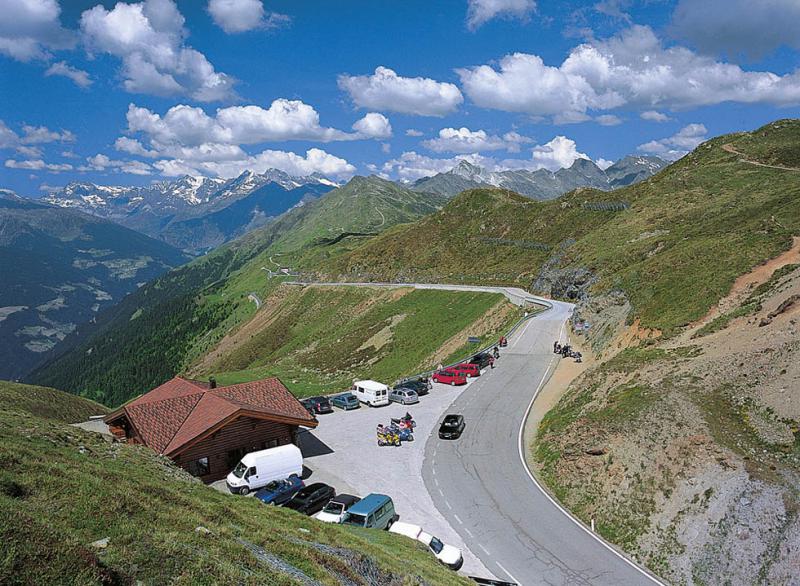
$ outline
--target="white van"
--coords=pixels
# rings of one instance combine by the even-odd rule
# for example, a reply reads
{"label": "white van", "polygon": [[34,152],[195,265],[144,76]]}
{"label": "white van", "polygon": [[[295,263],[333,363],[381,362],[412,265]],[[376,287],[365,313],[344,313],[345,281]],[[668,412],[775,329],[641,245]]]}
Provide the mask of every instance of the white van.
{"label": "white van", "polygon": [[370,380],[356,381],[353,386],[352,391],[358,400],[373,407],[387,405],[389,404],[389,389],[387,385]]}
{"label": "white van", "polygon": [[453,546],[445,544],[440,540],[434,536],[425,532],[420,526],[398,521],[389,526],[390,532],[406,536],[426,545],[434,554],[440,562],[454,570],[460,569],[463,564],[463,556],[461,550]]}
{"label": "white van", "polygon": [[227,488],[233,493],[245,495],[252,491],[260,488],[275,480],[281,480],[293,475],[302,476],[303,468],[303,460],[301,451],[296,445],[289,444],[246,454],[229,474],[226,479]]}

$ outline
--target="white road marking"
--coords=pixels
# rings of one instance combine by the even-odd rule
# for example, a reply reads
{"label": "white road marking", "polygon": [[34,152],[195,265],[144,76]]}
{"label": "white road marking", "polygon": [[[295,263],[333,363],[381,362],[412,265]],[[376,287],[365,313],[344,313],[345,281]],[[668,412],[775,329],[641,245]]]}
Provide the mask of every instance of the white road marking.
{"label": "white road marking", "polygon": [[448,508],[448,509],[452,510],[452,508],[448,501],[445,498],[444,503]]}
{"label": "white road marking", "polygon": [[453,516],[458,523],[463,525],[463,523],[460,518],[459,518],[457,514],[454,514]]}
{"label": "white road marking", "polygon": [[444,497],[444,495],[441,489],[439,487],[438,491],[440,495],[440,496]]}
{"label": "white road marking", "polygon": [[506,574],[510,577],[512,581],[518,584],[522,583],[518,580],[507,570],[498,562],[496,562],[497,566]]}
{"label": "white road marking", "polygon": [[434,478],[434,483],[438,488],[439,484],[438,479]]}
{"label": "white road marking", "polygon": [[[518,444],[519,456],[525,470],[530,479],[543,495],[569,519],[604,547],[623,561],[639,572],[653,583],[665,586],[663,582],[615,549],[603,539],[593,532],[554,499],[536,479],[528,466],[525,456],[524,428],[537,397],[549,375],[555,355],[551,359],[535,391],[524,416],[518,433]],[[565,320],[559,334],[559,340],[563,339],[564,330],[566,326]]]}
{"label": "white road marking", "polygon": [[474,538],[474,536],[468,528],[464,527],[464,531],[472,538]]}
{"label": "white road marking", "polygon": [[491,556],[490,552],[482,545],[480,544],[478,544],[478,547],[484,551],[487,555]]}

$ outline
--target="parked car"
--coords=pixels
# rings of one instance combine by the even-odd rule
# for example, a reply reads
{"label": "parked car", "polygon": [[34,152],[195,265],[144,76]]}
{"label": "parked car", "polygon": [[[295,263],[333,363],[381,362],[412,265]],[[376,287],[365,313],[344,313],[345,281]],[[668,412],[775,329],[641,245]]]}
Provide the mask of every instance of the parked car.
{"label": "parked car", "polygon": [[352,392],[360,402],[365,403],[373,407],[387,405],[389,404],[389,398],[388,396],[389,390],[387,385],[370,380],[354,382]]}
{"label": "parked car", "polygon": [[460,569],[463,564],[463,556],[461,550],[453,546],[445,544],[440,540],[434,536],[424,531],[420,526],[398,521],[391,526],[389,531],[393,533],[400,534],[420,542],[427,546],[434,554],[439,561],[454,570]]}
{"label": "parked car", "polygon": [[296,445],[288,444],[246,454],[229,474],[226,479],[227,487],[232,493],[246,495],[251,491],[261,488],[273,481],[287,478],[292,475],[302,476],[303,460],[301,451]]}
{"label": "parked car", "polygon": [[456,439],[460,437],[465,427],[465,423],[463,415],[457,414],[449,414],[444,417],[439,429],[439,439]]}
{"label": "parked car", "polygon": [[480,370],[487,368],[492,363],[492,357],[487,353],[482,353],[475,355],[471,360],[470,358],[469,363],[477,365]]}
{"label": "parked car", "polygon": [[347,494],[340,494],[330,500],[320,512],[315,515],[315,518],[321,521],[329,523],[340,523],[349,509],[355,504],[361,500],[360,497]]}
{"label": "parked car", "polygon": [[445,369],[435,372],[432,376],[433,383],[434,382],[453,385],[462,385],[467,384],[467,379],[464,375],[457,372]]}
{"label": "parked car", "polygon": [[387,529],[400,518],[395,512],[394,504],[391,498],[383,494],[372,493],[363,498],[362,500],[352,506],[346,513],[342,523],[367,528]]}
{"label": "parked car", "polygon": [[413,380],[410,380],[400,383],[393,388],[397,389],[400,388],[404,388],[412,390],[416,392],[419,397],[423,396],[428,394],[432,386],[430,382],[426,380],[425,381],[417,379]]}
{"label": "parked car", "polygon": [[307,409],[309,409],[310,413],[314,415],[319,414],[325,414],[332,413],[333,409],[330,402],[326,397],[321,396],[317,396],[306,399],[308,403]]}
{"label": "parked car", "polygon": [[390,392],[389,397],[390,401],[406,405],[419,403],[419,398],[416,392],[410,389],[402,388],[395,388]]}
{"label": "parked car", "polygon": [[358,409],[360,406],[358,399],[350,391],[336,396],[331,399],[330,403],[334,406],[344,410]]}
{"label": "parked car", "polygon": [[305,514],[311,515],[321,510],[335,495],[335,491],[333,487],[323,483],[314,483],[305,487],[296,493],[284,506]]}
{"label": "parked car", "polygon": [[300,477],[296,475],[292,475],[285,479],[272,481],[264,487],[256,492],[254,496],[266,504],[277,505],[283,505],[294,496],[294,494],[304,487],[304,483]]}
{"label": "parked car", "polygon": [[315,415],[314,408],[315,410],[314,403],[311,399],[308,398],[300,400],[300,402],[311,415]]}
{"label": "parked car", "polygon": [[452,367],[452,370],[462,373],[468,378],[479,377],[481,374],[481,370],[478,364],[465,362]]}

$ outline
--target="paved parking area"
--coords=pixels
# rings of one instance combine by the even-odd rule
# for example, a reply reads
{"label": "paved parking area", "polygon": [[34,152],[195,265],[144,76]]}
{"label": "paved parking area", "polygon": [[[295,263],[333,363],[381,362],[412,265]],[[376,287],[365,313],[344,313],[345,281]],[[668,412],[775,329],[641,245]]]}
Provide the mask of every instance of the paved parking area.
{"label": "paved parking area", "polygon": [[[362,496],[372,492],[382,493],[391,496],[401,520],[419,525],[445,542],[462,549],[464,556],[463,574],[491,577],[490,571],[470,552],[459,535],[435,507],[422,478],[422,468],[425,455],[425,444],[433,434],[431,441],[440,441],[436,435],[440,421],[454,400],[463,393],[469,393],[471,385],[456,387],[435,383],[430,393],[420,398],[420,404],[406,406],[393,403],[385,407],[373,408],[362,405],[359,409],[345,412],[337,409],[331,414],[317,416],[320,422],[318,428],[301,434],[301,447],[304,453],[304,460],[311,473],[306,482],[322,481],[334,486],[338,492],[345,492]],[[388,424],[391,417],[400,417],[409,411],[416,421],[415,442],[405,442],[399,447],[377,445],[375,429],[379,423]],[[493,371],[488,370],[482,376],[492,376]]]}

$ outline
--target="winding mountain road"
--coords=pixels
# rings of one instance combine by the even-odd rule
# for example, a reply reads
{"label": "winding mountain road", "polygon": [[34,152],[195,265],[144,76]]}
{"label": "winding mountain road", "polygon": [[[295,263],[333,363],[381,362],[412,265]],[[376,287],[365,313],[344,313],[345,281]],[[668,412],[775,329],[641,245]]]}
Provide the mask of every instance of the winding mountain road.
{"label": "winding mountain road", "polygon": [[525,586],[537,584],[621,586],[662,583],[587,528],[552,499],[529,471],[524,458],[523,428],[536,396],[557,363],[558,356],[552,353],[553,340],[563,339],[565,324],[573,309],[571,304],[542,299],[517,288],[426,284],[356,283],[312,283],[322,286],[403,287],[500,293],[519,306],[535,304],[548,308],[525,321],[509,338],[508,347],[502,352],[497,368],[486,372],[452,403],[447,412],[464,414],[467,426],[460,439],[453,441],[440,440],[432,434],[427,441],[422,469],[423,480],[436,508],[458,533],[468,547],[490,571],[499,577]]}

